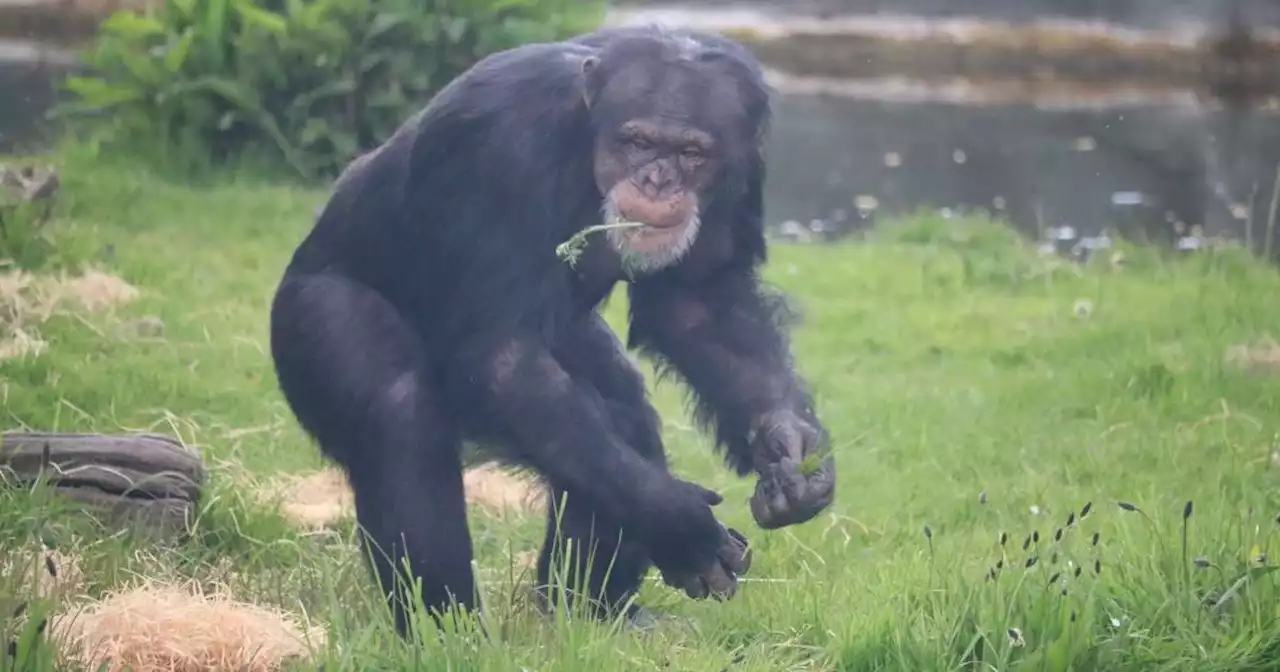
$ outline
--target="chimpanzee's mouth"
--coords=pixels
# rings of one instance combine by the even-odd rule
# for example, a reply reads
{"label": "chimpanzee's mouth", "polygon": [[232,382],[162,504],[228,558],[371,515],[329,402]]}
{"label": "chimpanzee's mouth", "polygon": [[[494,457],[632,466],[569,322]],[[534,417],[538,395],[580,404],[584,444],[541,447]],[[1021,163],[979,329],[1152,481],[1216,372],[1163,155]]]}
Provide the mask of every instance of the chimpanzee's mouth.
{"label": "chimpanzee's mouth", "polygon": [[688,221],[690,205],[686,198],[674,198],[658,200],[632,194],[625,190],[619,193],[616,203],[617,213],[619,219],[644,225],[647,229],[669,229],[678,228]]}
{"label": "chimpanzee's mouth", "polygon": [[644,253],[654,253],[667,248],[676,243],[683,233],[680,226],[658,226],[640,222],[638,227],[626,229],[620,231],[632,251]]}
{"label": "chimpanzee's mouth", "polygon": [[619,212],[617,223],[628,227],[627,232],[648,232],[679,228],[684,222],[682,218],[668,216],[662,217],[640,217]]}

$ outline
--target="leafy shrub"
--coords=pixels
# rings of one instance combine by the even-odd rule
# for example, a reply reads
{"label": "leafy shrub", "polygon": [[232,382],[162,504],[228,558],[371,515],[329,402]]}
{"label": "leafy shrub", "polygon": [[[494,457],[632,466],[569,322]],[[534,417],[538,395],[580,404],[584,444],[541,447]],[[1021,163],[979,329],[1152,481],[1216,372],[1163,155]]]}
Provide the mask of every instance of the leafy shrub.
{"label": "leafy shrub", "polygon": [[118,11],[106,19],[92,48],[83,56],[90,73],[68,77],[65,84],[74,97],[55,112],[79,122],[99,144],[123,145],[141,154],[177,146],[182,153],[222,162],[233,156],[256,155],[283,162],[306,178],[333,174],[353,158],[380,142],[445,83],[488,54],[529,42],[559,39],[595,26],[603,12],[602,0],[164,0],[147,12]]}

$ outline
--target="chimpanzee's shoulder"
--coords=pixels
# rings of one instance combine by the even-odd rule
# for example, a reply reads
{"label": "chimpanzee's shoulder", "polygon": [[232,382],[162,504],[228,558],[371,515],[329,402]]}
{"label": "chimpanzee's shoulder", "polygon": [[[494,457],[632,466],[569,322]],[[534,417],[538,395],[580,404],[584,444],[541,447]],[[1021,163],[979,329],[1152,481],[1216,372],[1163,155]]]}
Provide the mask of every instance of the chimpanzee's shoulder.
{"label": "chimpanzee's shoulder", "polygon": [[477,62],[440,91],[436,98],[445,101],[451,92],[481,89],[495,92],[511,88],[539,84],[576,81],[580,76],[583,60],[598,51],[592,46],[567,42],[547,42],[526,44],[488,55]]}

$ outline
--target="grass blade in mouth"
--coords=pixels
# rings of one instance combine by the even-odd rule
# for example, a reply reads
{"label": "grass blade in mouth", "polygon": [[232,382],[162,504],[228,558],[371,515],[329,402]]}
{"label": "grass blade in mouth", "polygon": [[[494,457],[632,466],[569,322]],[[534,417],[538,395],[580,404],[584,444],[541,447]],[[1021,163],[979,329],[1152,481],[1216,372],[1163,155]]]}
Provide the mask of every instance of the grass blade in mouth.
{"label": "grass blade in mouth", "polygon": [[628,221],[617,221],[610,223],[596,225],[584,228],[556,247],[556,254],[558,258],[567,263],[572,267],[576,262],[585,247],[587,236],[596,232],[614,229],[628,229],[646,227],[644,223]]}

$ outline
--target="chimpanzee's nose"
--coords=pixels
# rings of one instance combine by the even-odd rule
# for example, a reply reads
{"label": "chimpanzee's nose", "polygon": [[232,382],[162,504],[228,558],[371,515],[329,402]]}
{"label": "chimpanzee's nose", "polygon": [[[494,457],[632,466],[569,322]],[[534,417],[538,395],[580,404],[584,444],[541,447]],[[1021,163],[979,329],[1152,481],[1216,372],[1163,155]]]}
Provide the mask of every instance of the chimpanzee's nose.
{"label": "chimpanzee's nose", "polygon": [[641,185],[648,196],[655,197],[667,193],[676,183],[675,175],[673,171],[667,171],[663,170],[659,167],[652,167],[643,172],[641,176]]}

